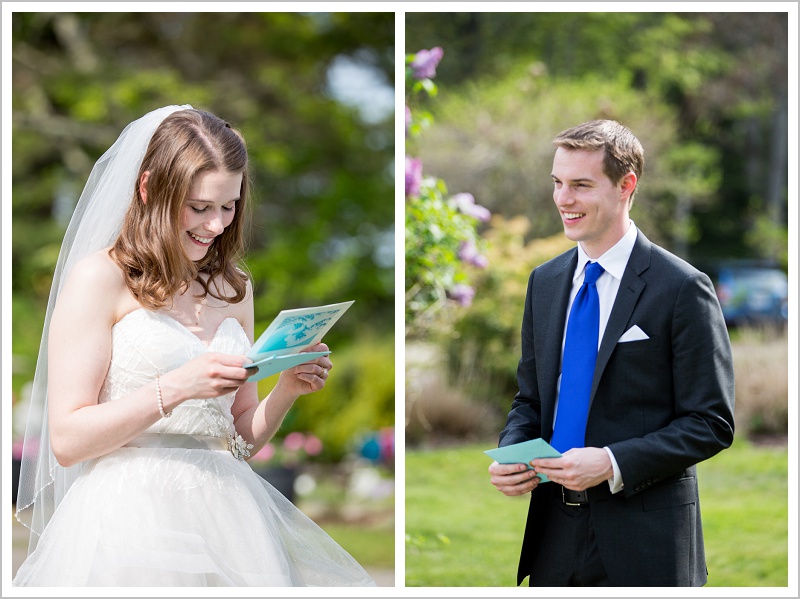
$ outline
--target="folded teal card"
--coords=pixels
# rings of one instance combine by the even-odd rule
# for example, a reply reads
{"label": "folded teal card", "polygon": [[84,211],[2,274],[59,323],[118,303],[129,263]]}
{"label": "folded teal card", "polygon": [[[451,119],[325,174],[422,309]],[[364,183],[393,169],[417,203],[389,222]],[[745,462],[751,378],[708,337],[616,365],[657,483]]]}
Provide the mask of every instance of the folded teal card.
{"label": "folded teal card", "polygon": [[281,356],[271,355],[246,366],[248,370],[257,368],[258,370],[247,379],[248,382],[254,382],[275,374],[287,369],[313,360],[319,357],[330,355],[331,351],[323,351],[321,352],[304,352]]}
{"label": "folded teal card", "polygon": [[281,311],[253,345],[247,355],[253,362],[247,366],[248,370],[257,370],[248,378],[248,382],[254,382],[282,371],[330,354],[330,351],[316,352],[304,352],[302,349],[317,345],[354,301],[322,306],[285,310]]}
{"label": "folded teal card", "polygon": [[[537,458],[546,458],[561,457],[562,454],[559,452],[547,442],[540,438],[484,451],[484,453],[499,463],[504,464],[524,463],[531,470],[530,461]],[[545,475],[540,473],[538,475],[542,482],[549,482],[549,478]]]}

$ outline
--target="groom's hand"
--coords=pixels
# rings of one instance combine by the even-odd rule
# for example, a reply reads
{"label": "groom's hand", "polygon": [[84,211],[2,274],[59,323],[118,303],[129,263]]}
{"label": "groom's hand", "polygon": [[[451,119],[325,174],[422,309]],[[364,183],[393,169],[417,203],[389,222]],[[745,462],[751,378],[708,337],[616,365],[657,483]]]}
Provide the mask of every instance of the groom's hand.
{"label": "groom's hand", "polygon": [[519,496],[530,492],[538,486],[540,480],[536,474],[535,470],[528,469],[525,464],[501,464],[495,461],[490,465],[488,469],[491,476],[491,482],[499,491],[508,496]]}

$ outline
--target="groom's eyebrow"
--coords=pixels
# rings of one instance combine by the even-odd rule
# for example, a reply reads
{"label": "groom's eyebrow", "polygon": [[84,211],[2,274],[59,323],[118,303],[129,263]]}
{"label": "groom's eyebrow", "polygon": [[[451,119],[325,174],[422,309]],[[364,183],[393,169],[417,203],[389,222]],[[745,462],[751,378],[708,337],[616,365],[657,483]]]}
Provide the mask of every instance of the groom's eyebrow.
{"label": "groom's eyebrow", "polygon": [[[594,179],[587,177],[580,177],[572,180],[567,179],[566,181],[572,183],[595,183]],[[554,181],[565,182],[554,174],[551,174],[551,177]]]}

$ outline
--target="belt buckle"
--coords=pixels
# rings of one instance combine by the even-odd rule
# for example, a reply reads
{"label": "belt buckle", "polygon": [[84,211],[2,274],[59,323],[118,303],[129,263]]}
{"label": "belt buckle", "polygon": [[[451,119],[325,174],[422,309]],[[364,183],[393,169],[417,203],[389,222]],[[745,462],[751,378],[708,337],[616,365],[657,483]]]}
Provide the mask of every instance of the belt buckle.
{"label": "belt buckle", "polygon": [[579,507],[583,505],[582,503],[578,503],[572,502],[567,501],[565,490],[565,487],[562,485],[561,487],[562,501],[565,505],[570,506]]}

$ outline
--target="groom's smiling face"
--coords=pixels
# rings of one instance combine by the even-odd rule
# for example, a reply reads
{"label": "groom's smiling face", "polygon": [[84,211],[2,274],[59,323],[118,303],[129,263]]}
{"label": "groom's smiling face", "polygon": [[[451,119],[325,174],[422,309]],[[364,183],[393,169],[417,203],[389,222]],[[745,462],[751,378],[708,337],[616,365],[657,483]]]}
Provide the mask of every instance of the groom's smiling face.
{"label": "groom's smiling face", "polygon": [[634,173],[627,173],[616,186],[603,171],[604,151],[569,150],[560,147],[555,152],[552,175],[554,185],[553,198],[559,211],[567,238],[579,242],[590,257],[597,258],[614,245],[624,234],[629,223],[629,210],[628,199],[635,187],[636,179]]}

